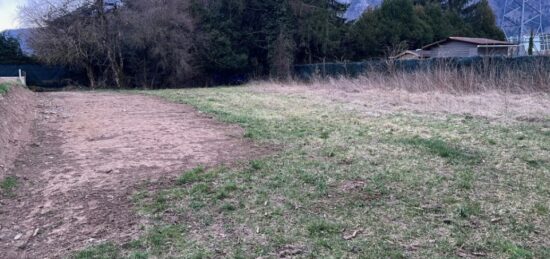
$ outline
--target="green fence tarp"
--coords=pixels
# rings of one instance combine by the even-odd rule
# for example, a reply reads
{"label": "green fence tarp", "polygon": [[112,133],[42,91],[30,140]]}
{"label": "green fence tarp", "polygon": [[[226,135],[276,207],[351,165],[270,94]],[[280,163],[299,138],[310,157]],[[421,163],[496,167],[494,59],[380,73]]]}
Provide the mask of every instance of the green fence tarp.
{"label": "green fence tarp", "polygon": [[20,69],[25,74],[27,83],[29,85],[42,87],[57,88],[72,84],[81,84],[86,82],[84,77],[81,73],[67,69],[67,68],[59,66],[50,66],[39,64],[0,64],[0,77],[17,77]]}

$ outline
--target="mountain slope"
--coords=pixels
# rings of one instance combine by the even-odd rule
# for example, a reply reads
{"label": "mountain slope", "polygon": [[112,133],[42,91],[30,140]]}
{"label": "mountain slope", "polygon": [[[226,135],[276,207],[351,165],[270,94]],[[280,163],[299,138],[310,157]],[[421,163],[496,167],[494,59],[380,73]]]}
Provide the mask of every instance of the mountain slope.
{"label": "mountain slope", "polygon": [[[357,19],[369,8],[373,8],[379,5],[383,0],[340,0],[339,2],[345,3],[350,5],[347,11],[344,16],[347,20],[352,21]],[[499,26],[503,15],[506,0],[489,0],[490,5],[497,18],[497,23]],[[545,14],[546,14],[543,18],[543,27],[546,32],[550,32],[550,1],[543,1],[543,9]]]}
{"label": "mountain slope", "polygon": [[383,0],[339,0],[339,2],[343,3],[348,4],[350,5],[344,16],[347,20],[352,21],[357,19],[370,7],[375,7],[379,5]]}

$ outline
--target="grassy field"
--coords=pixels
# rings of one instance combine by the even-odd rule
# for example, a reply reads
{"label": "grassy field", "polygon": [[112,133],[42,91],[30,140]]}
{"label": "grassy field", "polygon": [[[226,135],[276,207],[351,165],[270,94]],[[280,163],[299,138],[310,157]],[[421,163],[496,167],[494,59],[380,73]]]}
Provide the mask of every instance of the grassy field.
{"label": "grassy field", "polygon": [[144,227],[146,234],[133,242],[121,245],[107,243],[75,254],[74,258],[164,258],[168,257],[201,258],[263,258],[282,257],[330,258],[474,257],[483,256],[494,258],[550,258],[550,131],[547,119],[534,122],[501,122],[468,115],[435,115],[403,112],[377,116],[368,116],[348,105],[322,98],[311,98],[306,95],[263,92],[250,87],[228,88],[150,91],[145,93],[188,104],[225,122],[240,124],[246,131],[245,137],[272,148],[272,153],[230,168],[199,168],[183,174],[177,182],[163,190],[149,191],[145,188],[134,195],[136,211],[154,223]]}

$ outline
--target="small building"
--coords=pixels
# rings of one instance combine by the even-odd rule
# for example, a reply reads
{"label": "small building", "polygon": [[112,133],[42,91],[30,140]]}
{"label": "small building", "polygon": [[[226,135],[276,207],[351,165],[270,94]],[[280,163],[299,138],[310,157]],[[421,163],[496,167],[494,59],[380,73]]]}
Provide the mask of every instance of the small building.
{"label": "small building", "polygon": [[433,58],[469,57],[488,56],[511,56],[517,47],[515,44],[505,41],[482,38],[454,37],[449,37],[447,38],[422,47],[422,50],[430,53],[429,56]]}
{"label": "small building", "polygon": [[422,59],[429,58],[424,51],[420,50],[414,50],[416,51],[408,50],[403,52],[402,52],[397,55],[390,57],[390,59],[395,60],[405,60]]}

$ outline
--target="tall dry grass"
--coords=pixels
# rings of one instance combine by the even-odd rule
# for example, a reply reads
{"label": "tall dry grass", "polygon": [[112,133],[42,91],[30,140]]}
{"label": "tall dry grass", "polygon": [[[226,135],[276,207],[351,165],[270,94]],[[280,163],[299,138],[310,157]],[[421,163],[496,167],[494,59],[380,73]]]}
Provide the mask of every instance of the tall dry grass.
{"label": "tall dry grass", "polygon": [[412,92],[440,92],[456,94],[467,94],[494,91],[505,93],[550,93],[550,70],[540,61],[521,67],[502,67],[485,64],[481,67],[459,67],[449,64],[439,64],[433,68],[409,72],[393,69],[390,64],[387,71],[379,71],[373,70],[355,78],[344,77],[336,78],[328,78],[316,77],[310,81],[311,85],[336,87],[344,90],[359,91],[366,89],[406,90]]}
{"label": "tall dry grass", "polygon": [[357,77],[347,77],[331,78],[318,76],[306,82],[297,80],[286,82],[259,82],[253,83],[271,91],[299,93],[305,94],[313,98],[317,96],[324,96],[331,100],[335,100],[352,105],[373,114],[382,114],[405,110],[436,113],[469,114],[498,119],[541,120],[546,121],[550,116],[550,72],[544,64],[535,62],[523,67],[515,68],[510,67],[502,68],[487,63],[480,67],[459,67],[447,64],[440,64],[434,68],[410,72],[400,71],[391,67],[385,71],[371,71]]}

